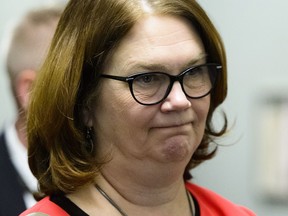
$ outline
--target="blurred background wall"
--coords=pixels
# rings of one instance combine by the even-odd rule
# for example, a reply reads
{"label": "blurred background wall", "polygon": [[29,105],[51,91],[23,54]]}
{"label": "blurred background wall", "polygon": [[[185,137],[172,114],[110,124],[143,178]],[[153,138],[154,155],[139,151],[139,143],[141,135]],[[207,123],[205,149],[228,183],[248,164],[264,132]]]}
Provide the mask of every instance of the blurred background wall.
{"label": "blurred background wall", "polygon": [[[257,0],[219,0],[215,1],[207,0],[199,0],[199,3],[203,6],[214,21],[221,34],[226,47],[228,62],[228,93],[228,97],[223,106],[232,127],[231,132],[223,139],[219,141],[224,147],[219,147],[218,155],[210,161],[202,165],[194,171],[195,181],[214,190],[235,202],[245,205],[256,211],[257,215],[264,216],[281,216],[288,215],[288,187],[280,182],[288,182],[288,164],[287,160],[288,154],[288,121],[281,124],[276,122],[275,117],[288,120],[288,105],[288,69],[287,65],[288,51],[288,2],[284,0],[269,1]],[[283,137],[281,142],[275,138]],[[262,128],[265,123],[266,127]]]}
{"label": "blurred background wall", "polygon": [[[285,158],[288,153],[284,150],[288,143],[287,139],[281,145],[272,138],[278,136],[279,124],[267,120],[267,116],[272,113],[279,117],[279,100],[281,105],[286,104],[288,92],[288,73],[287,69],[288,47],[288,2],[284,0],[271,1],[255,0],[219,0],[215,1],[207,0],[198,0],[210,16],[221,34],[227,50],[229,81],[228,97],[222,108],[226,113],[230,122],[231,132],[223,139],[218,142],[224,145],[219,147],[217,157],[193,170],[194,181],[221,194],[234,202],[247,206],[255,211],[259,216],[288,216],[288,189],[281,186],[280,182],[287,180],[288,165],[282,160],[275,164],[275,160],[280,153]],[[53,2],[41,0],[3,0],[0,6],[0,37],[1,41],[0,54],[0,128],[6,123],[13,120],[15,111],[14,102],[11,98],[10,88],[3,64],[3,54],[7,40],[7,36],[11,26],[28,9]],[[282,134],[288,134],[288,123],[281,125]],[[271,129],[261,129],[264,121]],[[281,98],[274,103],[273,98]],[[280,189],[275,187],[279,181]],[[281,192],[273,194],[276,189]],[[272,128],[274,136],[270,135]],[[272,120],[274,115],[269,115]],[[265,149],[271,149],[268,153]],[[262,140],[266,141],[265,145]]]}

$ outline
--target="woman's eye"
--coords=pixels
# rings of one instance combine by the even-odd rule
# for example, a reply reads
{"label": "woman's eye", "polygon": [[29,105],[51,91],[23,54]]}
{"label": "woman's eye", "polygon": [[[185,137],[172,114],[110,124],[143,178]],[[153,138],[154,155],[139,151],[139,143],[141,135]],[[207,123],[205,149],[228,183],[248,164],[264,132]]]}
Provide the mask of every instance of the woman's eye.
{"label": "woman's eye", "polygon": [[153,77],[148,75],[144,75],[146,76],[141,77],[141,81],[145,82],[143,83],[148,83],[152,81],[153,79]]}
{"label": "woman's eye", "polygon": [[136,78],[135,81],[140,84],[153,84],[159,82],[160,78],[159,80],[159,76],[151,74],[145,74],[147,75],[143,75]]}

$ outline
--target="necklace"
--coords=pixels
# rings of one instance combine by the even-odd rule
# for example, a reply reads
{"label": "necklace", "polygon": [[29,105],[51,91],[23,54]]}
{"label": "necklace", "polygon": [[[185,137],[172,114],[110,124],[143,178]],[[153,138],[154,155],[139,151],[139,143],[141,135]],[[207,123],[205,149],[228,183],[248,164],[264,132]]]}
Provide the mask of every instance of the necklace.
{"label": "necklace", "polygon": [[97,189],[104,198],[113,206],[117,209],[122,216],[128,216],[114,201],[106,192],[101,189],[99,185],[95,184],[96,189]]}
{"label": "necklace", "polygon": [[[98,191],[112,206],[117,209],[119,213],[123,216],[128,216],[116,203],[102,188],[101,189],[99,185],[95,184],[95,187]],[[192,202],[190,194],[187,189],[186,192],[186,193],[189,205],[189,208],[192,216],[194,215],[193,212]]]}
{"label": "necklace", "polygon": [[191,195],[187,189],[186,188],[186,193],[189,205],[190,213],[191,211],[191,216],[194,216],[194,213],[192,205],[193,199],[192,201]]}

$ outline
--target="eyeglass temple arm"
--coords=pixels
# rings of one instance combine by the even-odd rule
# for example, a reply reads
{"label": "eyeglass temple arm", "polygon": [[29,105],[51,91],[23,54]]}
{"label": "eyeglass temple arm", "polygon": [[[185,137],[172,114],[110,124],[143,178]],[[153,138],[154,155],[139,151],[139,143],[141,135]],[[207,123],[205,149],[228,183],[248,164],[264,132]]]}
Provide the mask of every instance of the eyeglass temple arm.
{"label": "eyeglass temple arm", "polygon": [[126,82],[128,81],[128,78],[126,77],[116,76],[104,74],[99,75],[104,78],[112,79],[121,81]]}

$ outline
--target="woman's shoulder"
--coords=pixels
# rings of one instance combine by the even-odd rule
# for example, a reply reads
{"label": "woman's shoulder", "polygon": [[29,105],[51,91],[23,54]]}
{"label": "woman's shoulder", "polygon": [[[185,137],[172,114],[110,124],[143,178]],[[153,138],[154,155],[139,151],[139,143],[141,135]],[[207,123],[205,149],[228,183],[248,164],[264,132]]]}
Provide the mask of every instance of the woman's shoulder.
{"label": "woman's shoulder", "polygon": [[193,196],[197,201],[200,209],[201,216],[209,215],[221,215],[226,216],[230,215],[237,216],[253,216],[257,215],[250,210],[245,207],[235,204],[223,197],[208,189],[194,184],[189,182],[186,182],[186,187]]}
{"label": "woman's shoulder", "polygon": [[50,197],[45,197],[34,205],[34,206],[21,213],[20,216],[55,216],[68,216],[70,215],[52,201],[50,201]]}

